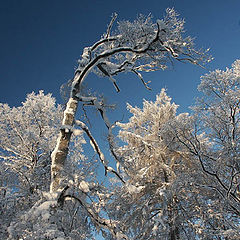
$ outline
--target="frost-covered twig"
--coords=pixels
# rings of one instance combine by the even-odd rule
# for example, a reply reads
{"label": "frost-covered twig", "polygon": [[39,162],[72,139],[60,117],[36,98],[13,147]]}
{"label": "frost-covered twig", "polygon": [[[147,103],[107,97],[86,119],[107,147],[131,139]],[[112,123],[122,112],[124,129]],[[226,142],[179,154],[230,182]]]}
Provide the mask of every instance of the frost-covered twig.
{"label": "frost-covered twig", "polygon": [[109,77],[109,78],[113,84],[117,92],[120,92],[120,90],[116,82],[116,81],[109,72],[105,69],[103,65],[104,65],[103,63],[99,63],[98,65],[97,63],[97,66],[101,72],[105,75]]}
{"label": "frost-covered twig", "polygon": [[105,169],[105,175],[109,172],[111,172],[117,176],[123,183],[125,183],[121,176],[111,167],[108,166],[104,155],[101,150],[98,144],[88,128],[82,121],[77,120],[75,121],[76,125],[77,125],[82,128],[82,130],[86,133],[90,140],[91,145],[96,153],[98,154],[99,158],[103,165]]}
{"label": "frost-covered twig", "polygon": [[111,30],[114,23],[117,17],[117,13],[114,13],[110,22],[108,26],[107,33],[105,38],[107,38],[107,40],[110,36]]}
{"label": "frost-covered twig", "polygon": [[110,231],[116,239],[119,239],[119,236],[120,234],[122,238],[120,239],[128,239],[126,235],[117,231],[117,227],[119,224],[118,222],[111,219],[105,219],[101,217],[95,212],[91,206],[79,198],[71,194],[67,194],[69,195],[65,195],[64,198],[71,198],[77,201],[87,212],[94,222],[98,224],[99,226],[104,228]]}
{"label": "frost-covered twig", "polygon": [[[110,150],[117,163],[117,166],[121,165],[120,164],[120,160],[116,153],[115,154],[114,147],[114,136],[112,132],[112,130],[115,125],[116,124],[111,124],[107,116],[105,106],[101,104],[96,100],[93,104],[99,112],[108,130],[108,141]],[[117,173],[122,182],[125,183],[125,181],[121,178],[119,174]],[[117,167],[117,171],[119,168],[120,167]]]}
{"label": "frost-covered twig", "polygon": [[132,68],[132,72],[136,74],[142,82],[143,84],[146,88],[146,89],[151,90],[150,86],[149,88],[146,82],[144,80],[141,74],[141,72],[140,74],[137,70],[133,69]]}

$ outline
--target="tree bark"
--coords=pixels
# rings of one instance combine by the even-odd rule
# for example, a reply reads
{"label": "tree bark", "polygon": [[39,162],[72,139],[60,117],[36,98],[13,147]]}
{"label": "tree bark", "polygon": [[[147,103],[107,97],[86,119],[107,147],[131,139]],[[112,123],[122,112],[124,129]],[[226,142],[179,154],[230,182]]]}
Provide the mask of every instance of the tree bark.
{"label": "tree bark", "polygon": [[51,161],[52,159],[51,168],[51,179],[50,192],[56,192],[60,186],[61,181],[61,177],[65,162],[68,154],[69,146],[70,141],[72,133],[72,128],[74,123],[75,115],[78,105],[78,101],[71,97],[68,101],[66,108],[64,112],[64,118],[63,116],[62,126],[58,137],[56,146],[54,150],[51,155]]}

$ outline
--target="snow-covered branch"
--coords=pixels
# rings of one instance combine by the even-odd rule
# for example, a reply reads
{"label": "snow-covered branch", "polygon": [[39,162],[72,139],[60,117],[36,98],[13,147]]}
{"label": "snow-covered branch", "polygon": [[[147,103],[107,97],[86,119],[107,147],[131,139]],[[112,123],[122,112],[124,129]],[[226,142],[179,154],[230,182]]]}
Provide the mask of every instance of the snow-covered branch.
{"label": "snow-covered branch", "polygon": [[[154,71],[160,69],[165,69],[167,66],[168,59],[176,59],[180,61],[187,61],[193,64],[200,64],[205,61],[209,61],[211,58],[207,56],[206,52],[202,52],[194,49],[192,40],[188,37],[184,39],[182,35],[184,31],[183,26],[183,21],[177,18],[177,15],[173,9],[168,9],[166,17],[162,20],[158,20],[154,24],[150,16],[146,17],[140,16],[133,24],[127,21],[120,22],[115,36],[110,36],[111,29],[116,18],[116,15],[114,15],[104,38],[97,42],[91,47],[85,48],[82,57],[79,61],[79,66],[75,73],[76,78],[74,79],[72,87],[72,98],[78,92],[81,84],[84,80],[89,72],[96,68],[95,72],[99,74],[110,78],[118,92],[119,90],[112,76],[122,72],[135,71]],[[142,78],[138,73],[138,77],[142,80]],[[144,66],[149,67],[146,70]]]}
{"label": "snow-covered branch", "polygon": [[75,124],[80,127],[81,127],[84,132],[86,133],[90,140],[90,143],[96,153],[98,154],[99,158],[103,165],[105,170],[105,176],[108,172],[112,172],[115,175],[124,183],[124,181],[122,177],[120,176],[118,172],[113,169],[113,168],[108,166],[107,162],[104,155],[99,146],[97,142],[86,125],[86,124],[81,121],[77,120],[75,120]]}
{"label": "snow-covered branch", "polygon": [[[119,224],[118,222],[111,219],[106,219],[99,216],[94,210],[91,205],[82,200],[74,195],[70,194],[66,194],[68,195],[64,195],[64,199],[71,198],[69,199],[73,199],[76,201],[86,210],[88,214],[97,225],[99,225],[100,228],[104,228],[112,233],[112,234],[115,238],[116,239],[125,239],[127,240],[128,238],[126,235],[121,232],[120,233],[117,229],[117,227]],[[122,238],[119,238],[120,237]]]}

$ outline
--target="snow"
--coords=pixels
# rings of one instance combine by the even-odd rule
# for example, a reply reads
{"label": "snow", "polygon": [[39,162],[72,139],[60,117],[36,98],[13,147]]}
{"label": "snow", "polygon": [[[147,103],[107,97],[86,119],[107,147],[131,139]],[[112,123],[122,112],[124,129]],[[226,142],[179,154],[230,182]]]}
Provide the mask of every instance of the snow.
{"label": "snow", "polygon": [[157,231],[159,228],[158,224],[155,224],[152,229],[153,235],[156,236],[157,235]]}
{"label": "snow", "polygon": [[46,212],[42,213],[42,219],[45,221],[49,219],[50,217],[50,213],[49,212]]}
{"label": "snow", "polygon": [[82,58],[87,59],[91,58],[90,57],[89,53],[90,55],[90,48],[89,47],[85,47],[83,51]]}
{"label": "snow", "polygon": [[119,232],[117,232],[116,235],[117,240],[127,239],[127,236],[126,235]]}
{"label": "snow", "polygon": [[[163,214],[167,214],[167,204],[173,199],[172,196],[180,187],[188,185],[180,182],[186,180],[188,172],[185,173],[183,168],[183,175],[180,169],[179,172],[179,178],[174,179],[175,186],[172,182],[164,183],[158,171],[154,172],[154,168],[166,170],[165,172],[171,177],[171,182],[175,169],[168,163],[170,162],[161,160],[170,158],[172,164],[173,161],[167,150],[164,145],[163,139],[160,139],[162,135],[158,133],[163,130],[161,124],[165,127],[165,123],[173,119],[175,120],[175,111],[176,105],[171,105],[170,102],[171,99],[162,97],[163,100],[159,99],[156,104],[149,102],[148,105],[145,101],[144,117],[140,110],[132,108],[132,112],[136,115],[128,125],[121,124],[122,128],[122,139],[126,141],[128,145],[120,151],[121,155],[122,170],[120,174],[127,176],[126,179],[131,179],[124,185],[118,187],[114,194],[110,188],[108,192],[108,184],[106,187],[106,191],[102,186],[98,187],[97,182],[93,192],[95,193],[97,188],[103,197],[95,202],[95,195],[91,200],[90,192],[86,201],[82,204],[85,208],[86,212],[95,220],[95,224],[102,223],[99,227],[106,227],[106,229],[114,229],[114,233],[116,232],[114,239],[122,239],[126,237],[123,234],[119,232],[119,229],[126,229],[126,234],[133,232],[140,221],[144,228],[139,230],[139,234],[144,233],[149,234],[145,230],[149,225],[150,233],[152,229],[153,234],[158,234],[157,230],[164,230],[168,227],[167,222],[168,220],[172,221],[168,215],[164,218]],[[99,48],[100,51],[93,52],[92,57],[98,56],[102,63],[107,65],[110,77],[110,79],[115,86],[117,82],[111,76],[111,71],[122,70],[123,73],[129,70],[134,71],[143,82],[145,84],[141,74],[136,71],[150,71],[145,69],[147,66],[151,70],[153,70],[157,67],[161,67],[164,62],[164,55],[151,55],[151,43],[155,45],[159,44],[158,48],[167,50],[172,57],[178,57],[176,51],[184,54],[181,49],[188,49],[192,42],[183,42],[184,39],[175,39],[181,32],[181,21],[179,24],[171,25],[171,19],[169,19],[170,25],[167,21],[159,20],[157,22],[160,29],[170,28],[160,32],[163,36],[169,34],[165,39],[161,40],[165,42],[157,41],[151,42],[157,32],[156,28],[156,24],[152,25],[149,31],[146,31],[146,36],[149,34],[149,39],[146,37],[146,40],[142,41],[141,25],[134,23],[132,27],[133,30],[132,39],[129,33],[129,40],[126,38],[128,34],[126,34],[122,37],[124,41],[118,41],[110,51],[107,43],[106,47],[103,44],[103,49],[108,49],[106,51]],[[57,234],[57,226],[57,221],[52,221],[54,214],[50,214],[51,207],[58,203],[49,195],[48,200],[44,202],[39,202],[30,210],[25,219],[21,218],[25,220],[24,224],[28,222],[29,218],[33,222],[34,218],[37,218],[37,223],[33,226],[41,230],[41,219],[45,225],[48,221],[53,225],[53,229],[48,228],[45,232],[52,239],[59,240],[63,240],[64,237],[57,235],[52,238],[53,235]],[[77,129],[73,129],[71,119],[68,123],[69,119],[74,116],[76,107],[78,102],[72,98],[70,98],[64,115],[63,123],[67,123],[71,125],[62,125],[62,129],[66,132],[73,131],[73,135],[79,136],[84,131]],[[76,77],[72,87],[80,86],[76,83],[81,83],[97,62],[89,65],[91,48],[85,48],[83,52],[81,63],[82,69],[85,69],[86,75],[82,71],[79,78]],[[121,217],[117,225],[111,219],[102,219],[101,215],[105,216],[109,218],[107,211],[106,213],[104,207],[111,198],[115,194],[125,201],[119,201],[117,197],[115,202],[120,204],[113,204],[113,211],[120,210],[116,215]],[[104,103],[98,102],[97,98],[85,97],[78,95],[80,101],[91,101],[94,105],[101,113],[104,121],[109,130],[109,136],[112,137],[111,130],[112,126],[107,117],[105,111]],[[97,143],[84,123],[76,121],[76,124],[82,127],[89,137],[94,150],[96,151],[107,170],[114,173],[114,169],[106,166],[104,156]],[[129,57],[126,57],[128,61],[132,61],[131,64],[132,69],[125,67],[123,60],[115,58],[111,58],[115,53],[119,53],[123,50],[129,54]],[[83,193],[88,193],[92,187],[88,182],[81,180],[78,187]],[[52,154],[52,167],[56,167],[55,154],[61,152],[58,150],[60,142],[60,138],[58,138],[56,147]],[[137,209],[128,199],[138,200],[141,196],[142,201],[138,201]],[[152,119],[154,124],[147,129],[144,124],[150,124],[148,119]],[[125,208],[127,219],[131,222],[131,226],[123,225],[127,222],[124,215]],[[146,60],[147,64],[138,66],[138,60]],[[151,213],[152,209],[154,209],[154,215],[150,218],[147,217],[148,211]],[[177,153],[174,149],[175,135],[174,136],[174,141],[170,139],[172,144],[173,150]],[[143,56],[145,51],[150,53],[149,60],[147,55]],[[79,179],[88,179],[87,176],[79,176]],[[185,199],[181,196],[188,196],[184,193],[185,195],[180,196],[184,204]],[[114,59],[113,63],[106,60],[110,55],[109,60]],[[175,15],[174,13],[169,11],[170,17]],[[127,204],[122,209],[120,203]],[[157,62],[156,64],[151,62],[152,58]],[[144,149],[140,152],[140,148],[144,144]],[[56,174],[55,169],[52,168],[52,173]],[[159,204],[162,209],[161,215],[159,209]],[[60,208],[59,214],[61,217],[62,211]],[[164,112],[163,116],[161,116],[160,112]],[[147,202],[144,202],[144,198],[147,198]],[[71,185],[74,185],[73,181],[71,180]],[[132,161],[131,166],[129,163],[131,159]],[[125,45],[125,41],[130,43]],[[119,64],[114,64],[114,62],[119,62]],[[124,196],[118,195],[119,191],[122,195]],[[190,208],[191,214],[194,214],[191,209]],[[124,31],[127,33],[126,29],[126,25]],[[235,142],[232,142],[235,148]],[[132,167],[127,169],[128,165]],[[124,173],[130,173],[128,176]],[[112,194],[108,196],[107,193],[111,193]],[[155,211],[155,205],[158,212]],[[139,209],[144,209],[141,211],[137,211]],[[192,224],[191,219],[188,221]],[[160,65],[156,65],[159,61]],[[163,157],[159,157],[162,153]],[[89,173],[91,169],[86,171]],[[93,170],[90,174],[94,174]],[[151,184],[151,188],[147,187]],[[189,191],[187,187],[185,191]],[[127,215],[130,211],[131,215]],[[190,224],[187,228],[191,228]],[[135,43],[132,46],[131,42]],[[159,110],[156,113],[155,109]],[[166,158],[165,155],[165,148],[166,150]],[[67,165],[66,170],[69,170]],[[201,135],[197,137],[200,139]],[[147,173],[152,171],[154,173]],[[121,46],[118,48],[115,46]],[[124,54],[121,56],[124,58]],[[163,58],[163,62],[160,61]],[[153,107],[150,109],[150,105]],[[166,226],[164,223],[166,220]],[[174,21],[173,23],[178,23]]]}
{"label": "snow", "polygon": [[76,97],[80,100],[78,101],[86,102],[90,102],[96,100],[96,97],[88,97],[82,96],[79,92],[77,95],[76,93]]}
{"label": "snow", "polygon": [[74,115],[74,111],[72,107],[70,106],[75,105],[76,105],[78,101],[72,98],[71,97],[68,101],[66,108],[64,112],[64,117],[62,123],[64,124],[66,122],[67,114],[71,114]]}
{"label": "snow", "polygon": [[86,193],[90,191],[89,186],[89,184],[87,182],[83,181],[81,181],[79,185],[79,189],[84,192]]}
{"label": "snow", "polygon": [[139,186],[137,187],[131,184],[126,184],[127,188],[127,190],[130,194],[139,193],[146,187],[143,186]]}
{"label": "snow", "polygon": [[49,201],[47,201],[43,203],[32,212],[33,215],[37,216],[41,214],[42,216],[46,214],[50,214],[48,212],[50,207],[54,205],[56,205],[57,202],[53,200]]}
{"label": "snow", "polygon": [[82,135],[83,131],[79,129],[73,129],[73,133],[75,136],[79,136]]}
{"label": "snow", "polygon": [[61,129],[64,129],[65,132],[68,133],[72,131],[73,129],[74,128],[70,125],[63,125],[62,124]]}
{"label": "snow", "polygon": [[159,19],[157,21],[158,27],[159,25],[160,30],[165,29],[167,27],[164,21]]}

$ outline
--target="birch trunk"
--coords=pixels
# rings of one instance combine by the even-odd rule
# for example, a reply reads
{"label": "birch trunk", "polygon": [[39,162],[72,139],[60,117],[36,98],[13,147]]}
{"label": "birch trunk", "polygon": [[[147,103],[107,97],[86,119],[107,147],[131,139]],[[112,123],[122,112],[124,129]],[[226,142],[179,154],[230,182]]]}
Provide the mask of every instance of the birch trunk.
{"label": "birch trunk", "polygon": [[62,126],[58,137],[56,146],[54,150],[51,155],[52,164],[51,165],[51,179],[50,192],[56,192],[58,189],[60,185],[61,180],[61,176],[66,159],[68,154],[69,146],[70,141],[72,133],[71,127],[73,126],[75,115],[78,105],[78,101],[72,98],[71,97],[68,101],[66,108],[64,112],[64,118],[63,116]]}

